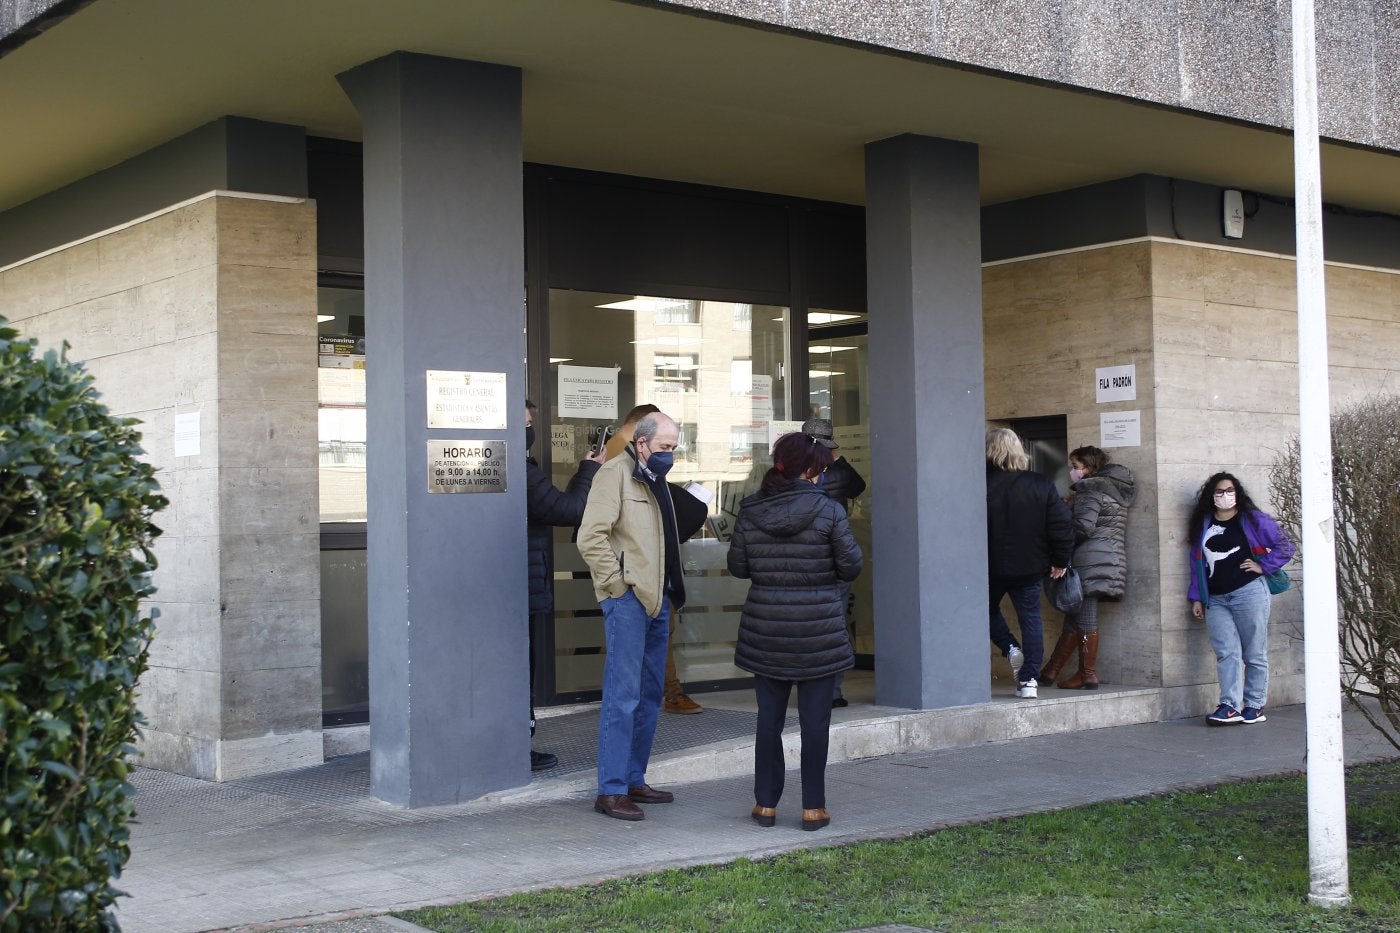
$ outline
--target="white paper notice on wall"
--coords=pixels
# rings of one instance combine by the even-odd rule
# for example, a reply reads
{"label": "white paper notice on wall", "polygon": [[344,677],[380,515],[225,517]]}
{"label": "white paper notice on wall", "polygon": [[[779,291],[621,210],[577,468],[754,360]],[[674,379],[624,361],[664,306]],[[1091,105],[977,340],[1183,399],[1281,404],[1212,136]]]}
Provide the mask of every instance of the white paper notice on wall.
{"label": "white paper notice on wall", "polygon": [[1136,400],[1136,384],[1135,364],[1096,368],[1096,402],[1100,403]]}
{"label": "white paper notice on wall", "polygon": [[770,455],[775,444],[783,435],[795,432],[800,430],[804,422],[791,420],[775,420],[768,423],[768,443]]}
{"label": "white paper notice on wall", "polygon": [[174,456],[179,457],[199,456],[201,444],[200,412],[176,413],[174,417]]}
{"label": "white paper notice on wall", "polygon": [[1104,412],[1100,414],[1100,428],[1101,438],[1099,446],[1104,448],[1117,447],[1135,447],[1141,445],[1141,411],[1118,411],[1116,412]]}
{"label": "white paper notice on wall", "polygon": [[558,387],[557,400],[559,417],[614,421],[618,418],[618,392],[619,370],[612,368],[562,365],[558,366]]}
{"label": "white paper notice on wall", "polygon": [[771,375],[755,374],[751,376],[750,393],[752,405],[752,420],[756,423],[771,421],[774,413],[772,396],[773,390],[773,379]]}

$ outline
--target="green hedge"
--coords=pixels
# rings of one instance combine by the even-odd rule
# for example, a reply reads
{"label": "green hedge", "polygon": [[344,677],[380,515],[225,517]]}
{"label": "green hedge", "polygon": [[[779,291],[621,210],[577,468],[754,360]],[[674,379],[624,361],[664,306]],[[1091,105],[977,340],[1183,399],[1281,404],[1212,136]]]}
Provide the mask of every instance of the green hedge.
{"label": "green hedge", "polygon": [[144,671],[154,618],[141,616],[139,601],[152,593],[154,514],[165,505],[149,465],[142,463],[133,420],[114,418],[98,400],[89,375],[54,350],[37,357],[33,340],[24,340],[0,317],[0,743],[3,747],[3,774],[0,779],[0,931],[116,929],[109,907],[120,893],[111,885],[129,856],[127,825],[133,814],[128,762],[139,719],[135,703],[136,682]]}

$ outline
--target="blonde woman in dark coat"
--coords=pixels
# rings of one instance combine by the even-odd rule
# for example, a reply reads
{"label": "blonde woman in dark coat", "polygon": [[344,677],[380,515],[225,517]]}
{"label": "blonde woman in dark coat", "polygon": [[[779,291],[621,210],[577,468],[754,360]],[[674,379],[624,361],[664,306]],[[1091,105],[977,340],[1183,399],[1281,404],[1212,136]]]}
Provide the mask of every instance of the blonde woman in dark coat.
{"label": "blonde woman in dark coat", "polygon": [[841,505],[824,494],[820,487],[833,454],[812,435],[795,433],[782,436],[774,447],[774,466],[766,472],[760,493],[744,500],[729,544],[728,567],[733,576],[751,580],[738,631],[734,664],[754,675],[757,706],[753,819],[762,826],[773,827],[785,777],[782,730],[791,691],[796,687],[801,736],[802,829],[816,830],[829,824],[824,781],[835,675],[854,666],[854,656],[845,625],[845,586],[862,571],[862,556]]}
{"label": "blonde woman in dark coat", "polygon": [[1126,515],[1137,494],[1132,472],[1120,464],[1111,463],[1105,451],[1093,446],[1083,446],[1070,453],[1073,524],[1076,544],[1071,564],[1081,578],[1084,600],[1078,612],[1065,614],[1061,634],[1050,659],[1038,678],[1040,685],[1055,683],[1061,669],[1078,648],[1080,655],[1080,671],[1056,685],[1064,689],[1098,689],[1097,660],[1099,637],[1097,610],[1100,598],[1121,599],[1126,589]]}

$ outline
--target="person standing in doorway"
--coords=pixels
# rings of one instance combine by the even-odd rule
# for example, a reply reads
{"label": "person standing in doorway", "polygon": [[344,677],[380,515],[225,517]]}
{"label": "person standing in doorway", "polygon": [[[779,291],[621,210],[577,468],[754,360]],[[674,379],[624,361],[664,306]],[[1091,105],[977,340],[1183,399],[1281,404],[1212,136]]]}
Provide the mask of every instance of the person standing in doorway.
{"label": "person standing in doorway", "polygon": [[[1006,427],[988,431],[985,440],[987,467],[987,521],[989,570],[989,622],[991,639],[1007,658],[1015,675],[1018,698],[1035,698],[1043,650],[1043,640],[1040,607],[1042,581],[1047,572],[1056,580],[1066,573],[1074,543],[1071,513],[1048,478],[1027,469],[1030,461],[1017,434]],[[1009,594],[1022,632],[1020,642],[1014,638],[1000,609],[1001,600]]]}
{"label": "person standing in doorway", "polygon": [[[844,456],[838,455],[822,475],[819,487],[827,496],[840,504],[848,519],[852,502],[866,490],[866,481]],[[832,450],[840,449],[834,438],[834,426],[829,419],[813,418],[803,423],[801,432],[817,439],[817,443]],[[849,705],[842,691],[845,671],[835,674],[834,696],[832,702],[833,708],[843,708]],[[843,599],[848,636],[853,636],[850,620],[851,606],[851,588],[849,582],[842,581],[844,592]]]}
{"label": "person standing in doorway", "polygon": [[[585,456],[565,490],[557,489],[534,457],[528,454],[535,444],[534,422],[538,407],[527,399],[525,415],[527,482],[527,526],[529,598],[529,661],[531,692],[533,696],[535,664],[534,633],[537,625],[548,624],[553,608],[553,526],[576,528],[581,522],[593,477],[606,458],[602,452]],[[531,771],[553,768],[559,762],[555,754],[531,750]],[[533,738],[536,728],[535,709],[530,703],[530,733]]]}
{"label": "person standing in doorway", "polygon": [[604,614],[605,656],[598,742],[598,779],[594,810],[615,819],[634,821],[645,818],[637,803],[671,803],[674,794],[648,786],[645,776],[662,700],[669,611],[683,607],[685,594],[675,514],[665,476],[671,468],[679,437],[678,425],[665,414],[658,412],[644,416],[636,425],[633,440],[618,457],[605,463],[596,476],[576,540]]}
{"label": "person standing in doorway", "polygon": [[[702,713],[704,707],[687,695],[679,678],[675,658],[675,630],[681,614],[672,610],[668,620],[668,643],[665,672],[663,708],[667,713],[690,715]],[[606,450],[609,459],[618,456],[633,439],[636,424],[647,415],[660,411],[655,404],[645,403],[636,406],[628,412],[623,422],[607,443]]]}
{"label": "person standing in doorway", "polygon": [[1081,579],[1083,601],[1078,611],[1065,614],[1059,639],[1037,681],[1044,687],[1056,682],[1061,669],[1078,647],[1081,666],[1076,674],[1058,683],[1060,688],[1092,690],[1099,686],[1096,664],[1099,640],[1097,609],[1100,598],[1120,599],[1126,590],[1126,515],[1137,494],[1132,473],[1121,464],[1111,463],[1107,453],[1095,446],[1082,446],[1069,453],[1075,544],[1072,565]]}
{"label": "person standing in doorway", "polygon": [[781,735],[791,691],[796,686],[801,736],[802,829],[817,830],[829,824],[824,781],[835,676],[855,663],[845,623],[845,594],[864,566],[861,552],[850,529],[844,509],[821,490],[821,478],[832,462],[831,452],[814,434],[792,433],[779,438],[759,492],[743,500],[726,557],[731,575],[752,581],[741,616],[734,665],[754,675],[757,708],[753,820],[768,828],[776,823],[776,808],[784,788],[785,761]]}
{"label": "person standing in doorway", "polygon": [[1268,686],[1268,628],[1271,594],[1263,576],[1283,568],[1294,554],[1294,545],[1272,516],[1257,507],[1235,475],[1218,471],[1203,484],[1187,524],[1191,570],[1188,592],[1193,618],[1205,621],[1216,657],[1220,692],[1219,707],[1206,718],[1209,726],[1264,723]]}

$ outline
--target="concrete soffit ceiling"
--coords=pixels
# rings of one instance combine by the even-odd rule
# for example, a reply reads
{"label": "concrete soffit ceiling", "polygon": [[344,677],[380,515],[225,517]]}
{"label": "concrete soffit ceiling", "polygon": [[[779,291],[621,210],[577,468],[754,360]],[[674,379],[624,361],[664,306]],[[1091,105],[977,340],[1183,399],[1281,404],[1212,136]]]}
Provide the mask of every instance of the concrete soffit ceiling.
{"label": "concrete soffit ceiling", "polygon": [[[863,145],[908,132],[969,141],[981,146],[982,202],[994,203],[1140,173],[1168,175],[1281,195],[1292,192],[1291,137],[1283,132],[950,65],[618,0],[295,0],[208,0],[95,0],[0,59],[0,201],[1,211],[121,161],[221,116],[234,115],[303,126],[310,134],[358,140],[360,121],[334,77],[351,67],[398,50],[512,65],[523,69],[525,158],[530,161],[863,204]],[[1351,207],[1400,213],[1400,156],[1329,144],[1324,149],[1324,197]]]}

